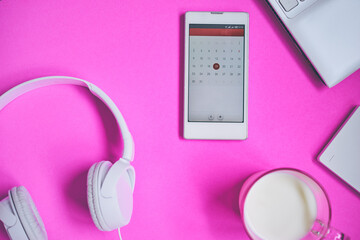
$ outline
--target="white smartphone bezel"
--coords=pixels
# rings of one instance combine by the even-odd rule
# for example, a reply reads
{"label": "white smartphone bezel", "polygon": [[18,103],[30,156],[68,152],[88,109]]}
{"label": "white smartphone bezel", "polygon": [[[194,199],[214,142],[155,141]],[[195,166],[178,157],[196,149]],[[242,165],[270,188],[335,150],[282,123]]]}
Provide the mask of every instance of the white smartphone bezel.
{"label": "white smartphone bezel", "polygon": [[[247,138],[248,134],[248,65],[249,43],[249,17],[248,13],[240,12],[186,12],[185,17],[185,60],[184,89],[184,139],[211,139],[234,140],[243,140]],[[189,46],[189,24],[241,24],[245,25],[245,31],[244,38],[245,36],[244,81],[244,122],[240,123],[218,122],[188,122],[188,80]]]}

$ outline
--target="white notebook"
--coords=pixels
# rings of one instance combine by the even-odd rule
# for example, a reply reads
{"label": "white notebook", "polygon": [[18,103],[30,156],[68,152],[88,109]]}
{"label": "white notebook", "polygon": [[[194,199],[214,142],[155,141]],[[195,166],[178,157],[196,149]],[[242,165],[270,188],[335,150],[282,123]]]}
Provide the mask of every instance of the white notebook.
{"label": "white notebook", "polygon": [[333,172],[341,178],[360,193],[360,108],[358,105],[346,121],[340,128],[324,149],[319,155],[318,160]]}

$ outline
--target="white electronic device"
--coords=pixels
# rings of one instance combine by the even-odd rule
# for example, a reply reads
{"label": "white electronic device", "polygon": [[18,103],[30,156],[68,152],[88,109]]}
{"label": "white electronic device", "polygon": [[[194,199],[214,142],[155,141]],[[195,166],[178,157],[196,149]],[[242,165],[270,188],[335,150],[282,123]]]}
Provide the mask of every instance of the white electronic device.
{"label": "white electronic device", "polygon": [[248,126],[248,53],[249,31],[249,18],[248,13],[238,12],[187,12],[185,18],[185,57],[184,110],[184,138],[189,139],[246,139],[248,135],[247,124]]}
{"label": "white electronic device", "polygon": [[[124,149],[121,158],[112,164],[110,161],[100,161],[93,164],[88,173],[87,180],[87,195],[88,205],[92,219],[97,228],[102,231],[111,231],[117,229],[121,239],[120,228],[128,224],[131,218],[133,207],[133,193],[135,182],[135,169],[129,164],[133,161],[134,153],[134,143],[124,118],[115,104],[108,95],[95,85],[87,81],[77,78],[61,76],[51,76],[31,80],[14,87],[0,96],[0,111],[16,98],[30,91],[43,87],[62,84],[76,85],[88,88],[90,92],[105,104],[113,114],[118,125],[124,145]],[[4,225],[10,239],[15,240],[44,240],[48,239],[44,224],[28,191],[23,185],[9,189],[8,196],[0,201],[0,220]]]}
{"label": "white electronic device", "polygon": [[319,75],[328,87],[332,87],[360,68],[360,29],[359,25],[360,21],[360,0],[266,0],[271,6],[287,30],[312,64]]}
{"label": "white electronic device", "polygon": [[359,175],[360,167],[360,107],[357,107],[352,113],[345,123],[341,127],[319,155],[318,160],[324,165],[341,178],[360,193],[360,173]]}

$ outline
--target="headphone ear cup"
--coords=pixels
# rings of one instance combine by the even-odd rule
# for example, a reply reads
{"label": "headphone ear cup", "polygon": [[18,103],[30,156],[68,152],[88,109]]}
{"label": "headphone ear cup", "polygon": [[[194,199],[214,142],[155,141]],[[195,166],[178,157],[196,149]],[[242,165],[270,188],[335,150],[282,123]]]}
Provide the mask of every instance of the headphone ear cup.
{"label": "headphone ear cup", "polygon": [[109,161],[102,161],[97,163],[93,164],[88,173],[87,184],[87,196],[88,204],[91,216],[94,223],[99,230],[104,231],[109,231],[111,230],[107,225],[102,214],[100,204],[100,192],[102,181],[105,178],[106,174],[112,165]]}
{"label": "headphone ear cup", "polygon": [[122,216],[122,225],[127,225],[130,221],[132,215],[133,207],[133,193],[135,182],[135,173],[134,168],[129,168],[129,169],[123,172],[119,178],[116,187],[118,206]]}
{"label": "headphone ear cup", "polygon": [[89,170],[87,183],[88,193],[88,203],[90,212],[93,220],[98,229],[102,231],[111,231],[126,225],[129,223],[132,214],[133,206],[133,189],[135,181],[135,175],[134,168],[126,161],[121,159],[112,165],[109,161],[104,161],[94,164]]}
{"label": "headphone ear cup", "polygon": [[12,188],[9,192],[10,198],[12,201],[18,216],[27,236],[28,236],[29,240],[44,240],[48,239],[44,224],[32,199],[29,193],[25,187],[21,186]]}

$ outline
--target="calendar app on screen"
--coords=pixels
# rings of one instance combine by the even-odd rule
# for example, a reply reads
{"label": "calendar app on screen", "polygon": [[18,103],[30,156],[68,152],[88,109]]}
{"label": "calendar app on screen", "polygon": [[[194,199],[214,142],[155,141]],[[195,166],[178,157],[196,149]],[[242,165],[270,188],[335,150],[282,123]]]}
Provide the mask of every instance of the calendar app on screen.
{"label": "calendar app on screen", "polygon": [[245,26],[232,24],[189,24],[189,68],[188,84],[189,88],[188,103],[188,122],[244,122],[244,51],[245,41],[244,36]]}

